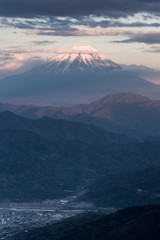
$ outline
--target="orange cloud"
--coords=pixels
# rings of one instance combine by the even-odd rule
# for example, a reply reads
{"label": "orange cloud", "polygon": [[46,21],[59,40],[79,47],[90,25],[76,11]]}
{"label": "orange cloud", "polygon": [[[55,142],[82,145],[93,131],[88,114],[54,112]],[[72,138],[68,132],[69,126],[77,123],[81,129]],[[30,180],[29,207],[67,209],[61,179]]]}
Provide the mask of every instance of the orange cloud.
{"label": "orange cloud", "polygon": [[122,36],[126,36],[138,34],[145,34],[154,33],[158,33],[159,31],[154,30],[156,31],[142,30],[133,29],[129,30],[127,29],[109,28],[105,29],[106,28],[84,28],[80,29],[76,29],[78,30],[73,29],[61,31],[43,30],[32,30],[26,31],[26,34],[33,35],[42,35],[61,36],[100,36],[104,35],[109,36],[117,36],[121,35]]}
{"label": "orange cloud", "polygon": [[1,61],[0,67],[0,71],[11,71],[16,70],[24,65],[25,62],[31,58],[31,55],[30,54],[18,53],[13,53],[15,51],[9,51],[9,53],[12,53],[10,58],[7,56],[7,50],[5,53],[8,58],[5,59],[5,55],[2,56],[4,56],[3,61]]}
{"label": "orange cloud", "polygon": [[0,69],[1,71],[6,70],[10,71],[15,70],[22,66],[22,63],[14,62],[11,62],[7,63],[2,66],[0,66]]}

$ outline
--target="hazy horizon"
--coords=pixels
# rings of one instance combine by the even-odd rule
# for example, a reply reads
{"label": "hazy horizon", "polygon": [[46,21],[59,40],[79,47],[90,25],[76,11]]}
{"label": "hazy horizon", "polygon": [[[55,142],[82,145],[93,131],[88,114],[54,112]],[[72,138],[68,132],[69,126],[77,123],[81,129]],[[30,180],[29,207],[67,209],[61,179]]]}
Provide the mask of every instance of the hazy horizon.
{"label": "hazy horizon", "polygon": [[103,53],[106,57],[119,64],[132,65],[141,65],[160,70],[159,63],[160,39],[160,17],[158,13],[160,9],[160,4],[158,1],[136,0],[130,2],[123,0],[120,5],[118,0],[110,1],[102,1],[98,2],[89,0],[80,2],[71,0],[66,1],[62,0],[43,1],[45,0],[20,0],[2,0],[0,3],[0,28],[1,32],[0,43],[0,78],[30,69],[35,66],[48,57],[54,56],[60,49],[68,48],[74,45],[90,45],[98,51]]}

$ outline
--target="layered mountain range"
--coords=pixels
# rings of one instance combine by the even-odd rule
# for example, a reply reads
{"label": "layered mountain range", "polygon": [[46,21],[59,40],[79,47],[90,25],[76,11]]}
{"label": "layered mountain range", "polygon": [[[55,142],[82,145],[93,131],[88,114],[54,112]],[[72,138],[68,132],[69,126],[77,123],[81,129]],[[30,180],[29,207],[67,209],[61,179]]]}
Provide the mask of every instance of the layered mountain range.
{"label": "layered mountain range", "polygon": [[[95,209],[112,208],[114,209],[149,204],[160,204],[160,127],[160,97],[160,86],[152,83],[135,75],[109,59],[89,46],[74,46],[49,59],[36,68],[21,74],[0,80],[0,203],[13,202],[17,203],[58,199],[66,198],[75,201],[91,203]],[[25,239],[29,240],[35,239],[101,239],[130,239],[134,240],[151,239],[159,240],[160,207],[158,206],[134,207],[105,216],[98,212],[75,217],[75,218],[39,229],[27,232],[28,230],[10,238],[17,240]]]}
{"label": "layered mountain range", "polygon": [[126,71],[117,64],[110,60],[100,53],[88,46],[74,46],[46,61],[39,66],[22,74],[11,76],[0,81],[0,101],[3,102],[29,104],[63,106],[88,103],[106,95],[113,93],[127,92],[143,94],[154,99],[160,98],[160,86],[152,83],[144,79],[139,77],[128,71]]}
{"label": "layered mountain range", "polygon": [[[133,172],[142,170],[146,168],[159,168],[160,143],[159,139],[151,139],[144,142],[121,135],[113,134],[93,126],[64,120],[56,120],[45,117],[40,119],[28,119],[17,116],[9,112],[4,112],[0,114],[0,181],[0,188],[1,190],[0,201],[4,201],[8,200],[18,202],[59,198],[67,196],[76,191],[78,186],[85,187],[90,180],[95,181],[99,179],[99,177],[104,176],[121,174],[123,175],[129,172]],[[152,199],[151,203],[155,203],[159,202],[159,198],[157,194],[157,198]]]}
{"label": "layered mountain range", "polygon": [[117,94],[109,95],[94,102],[89,104],[83,105],[78,105],[71,107],[66,108],[46,107],[42,107],[31,105],[22,105],[0,104],[0,111],[10,111],[24,117],[35,118],[39,118],[45,116],[58,119],[64,119],[72,121],[81,122],[95,125],[103,129],[118,133],[130,135],[136,137],[154,136],[159,137],[160,135],[160,130],[159,126],[160,118],[160,101],[156,100],[152,100],[147,97],[141,95],[128,93]]}
{"label": "layered mountain range", "polygon": [[[150,204],[160,204],[160,163],[159,159],[160,153],[160,138],[154,136],[141,139],[127,137],[126,135],[116,134],[99,128],[93,125],[84,123],[46,117],[35,119],[29,119],[18,116],[8,111],[0,113],[0,187],[1,191],[0,198],[0,203],[11,202],[37,202],[45,200],[69,197],[75,201],[92,203],[96,210],[100,207],[101,212],[104,208],[120,208]],[[152,238],[158,240],[157,235],[159,232],[159,205],[153,206],[134,207],[126,209],[107,215],[99,213],[94,213],[77,216],[68,220],[64,221],[41,228],[23,231],[13,236],[9,235],[5,239],[13,239],[17,240],[26,239],[42,239],[46,240],[51,239],[64,239],[68,239],[73,236],[77,239],[113,239],[117,240],[122,239],[136,239],[140,240]],[[120,94],[108,96],[89,105],[61,109],[51,107],[49,113],[59,114],[64,117],[69,118],[73,117],[78,119],[81,115],[83,110],[87,117],[92,113],[97,115],[100,111],[100,117],[112,116],[111,106],[118,103],[117,110],[122,105],[126,105],[132,109],[132,106],[152,106],[152,111],[158,112],[158,102],[149,99],[143,96],[131,94]],[[7,107],[11,108],[20,113],[31,114],[36,117],[35,110],[41,113],[46,113],[47,108],[38,108],[31,106],[16,106],[2,104],[3,109]],[[139,222],[143,223],[139,229]]]}
{"label": "layered mountain range", "polygon": [[38,135],[43,138],[49,141],[56,141],[60,142],[67,141],[76,141],[85,142],[89,144],[96,144],[98,141],[98,144],[115,143],[123,143],[134,142],[135,140],[124,135],[119,134],[115,134],[111,132],[103,130],[93,125],[84,124],[84,123],[70,121],[53,119],[48,117],[44,117],[36,120],[20,117],[8,111],[0,113],[0,129],[6,130],[7,129],[28,131]]}

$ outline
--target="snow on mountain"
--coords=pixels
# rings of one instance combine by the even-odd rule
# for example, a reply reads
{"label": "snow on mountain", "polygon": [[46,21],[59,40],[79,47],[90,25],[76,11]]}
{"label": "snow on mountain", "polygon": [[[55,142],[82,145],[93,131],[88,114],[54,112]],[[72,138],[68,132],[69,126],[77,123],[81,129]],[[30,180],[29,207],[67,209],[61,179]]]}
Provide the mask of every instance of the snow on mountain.
{"label": "snow on mountain", "polygon": [[70,48],[69,48],[55,56],[51,58],[45,62],[40,66],[41,71],[54,71],[63,73],[63,72],[79,70],[82,71],[88,70],[91,71],[98,70],[119,69],[120,67],[119,65],[106,58],[105,56],[89,46],[74,46]]}
{"label": "snow on mountain", "polygon": [[21,74],[11,76],[0,81],[0,102],[19,104],[33,104],[47,106],[45,105],[64,106],[72,106],[70,105],[89,103],[109,94],[125,92],[136,93],[147,96],[154,99],[160,99],[160,86],[147,81],[125,70],[118,65],[107,58],[102,54],[98,52],[89,46],[74,46],[74,47],[61,51],[59,50],[58,55],[48,60],[36,68]]}

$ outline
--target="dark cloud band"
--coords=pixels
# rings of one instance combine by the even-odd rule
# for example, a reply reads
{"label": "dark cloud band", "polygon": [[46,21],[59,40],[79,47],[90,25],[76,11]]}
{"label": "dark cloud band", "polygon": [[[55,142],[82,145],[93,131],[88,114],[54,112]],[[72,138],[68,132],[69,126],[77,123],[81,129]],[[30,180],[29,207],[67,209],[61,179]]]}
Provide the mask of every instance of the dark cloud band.
{"label": "dark cloud band", "polygon": [[119,41],[115,41],[113,42],[124,43],[129,43],[136,42],[140,43],[153,44],[160,44],[160,34],[158,31],[157,33],[153,33],[141,34],[137,34],[125,40]]}
{"label": "dark cloud band", "polygon": [[159,0],[131,0],[133,1],[125,0],[99,0],[101,1],[93,0],[80,0],[82,1],[76,0],[0,0],[0,15],[7,17],[24,17],[47,16],[86,16],[91,14],[96,15],[106,15],[112,17],[116,17],[125,16],[139,12],[149,12],[154,13],[152,12],[158,13],[160,10],[160,4]]}
{"label": "dark cloud band", "polygon": [[10,18],[0,17],[0,23],[1,27],[5,27],[24,29],[28,30],[33,29],[44,31],[52,32],[56,31],[61,32],[59,31],[64,32],[77,31],[79,26],[81,26],[91,28],[97,28],[99,27],[104,29],[109,28],[155,28],[160,27],[160,23],[159,20],[155,20],[151,22],[150,23],[144,20],[140,22],[136,21],[135,17],[135,22],[129,23],[131,22],[124,22],[119,19],[115,20],[116,19],[112,19],[100,20],[101,19],[96,20],[96,18],[92,18],[91,16],[86,17],[84,16],[85,17],[80,17],[76,19],[72,19],[69,17],[65,17],[64,19],[60,19],[57,17],[49,17],[29,19],[21,18]]}

